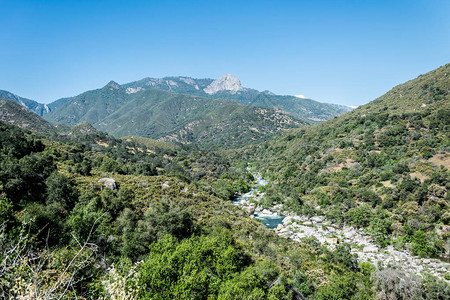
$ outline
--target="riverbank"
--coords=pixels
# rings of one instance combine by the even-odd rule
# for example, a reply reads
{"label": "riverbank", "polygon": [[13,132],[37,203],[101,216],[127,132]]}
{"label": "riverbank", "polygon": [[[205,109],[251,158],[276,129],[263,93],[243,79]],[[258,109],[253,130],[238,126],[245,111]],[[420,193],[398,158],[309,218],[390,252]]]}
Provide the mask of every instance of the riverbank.
{"label": "riverbank", "polygon": [[269,228],[274,229],[277,234],[285,238],[299,241],[303,238],[308,237],[314,237],[322,244],[330,249],[334,249],[335,245],[339,243],[346,243],[350,244],[352,248],[351,252],[357,255],[359,262],[369,262],[379,269],[388,268],[397,268],[407,273],[411,273],[422,277],[429,274],[450,282],[444,278],[444,275],[450,273],[450,263],[435,259],[418,257],[404,249],[395,249],[392,245],[382,249],[374,243],[370,236],[361,229],[357,229],[349,226],[337,226],[327,221],[325,216],[316,216],[310,217],[293,215],[292,213],[286,212],[281,204],[275,206],[269,209],[264,209],[258,204],[265,194],[259,191],[259,187],[269,183],[259,175],[256,175],[256,184],[254,188],[248,192],[236,198],[233,203],[239,206],[247,212],[250,216],[258,219]]}
{"label": "riverbank", "polygon": [[383,249],[376,245],[370,237],[363,230],[359,230],[349,226],[337,227],[326,221],[325,216],[316,216],[309,218],[302,216],[288,216],[283,221],[275,230],[282,237],[298,241],[306,237],[315,237],[322,244],[328,248],[333,249],[337,243],[346,243],[350,244],[352,248],[351,252],[357,254],[359,262],[369,262],[375,265],[378,269],[389,268],[397,268],[409,273],[421,276],[428,274],[444,279],[444,275],[450,273],[450,264],[436,259],[417,257],[408,251],[401,249],[395,249],[392,245]]}

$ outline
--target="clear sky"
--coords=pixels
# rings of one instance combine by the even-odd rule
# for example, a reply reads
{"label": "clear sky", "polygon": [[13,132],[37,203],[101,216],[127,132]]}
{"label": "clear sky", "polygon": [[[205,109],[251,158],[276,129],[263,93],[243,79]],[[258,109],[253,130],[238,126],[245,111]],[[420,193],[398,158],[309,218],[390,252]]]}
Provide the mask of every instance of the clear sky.
{"label": "clear sky", "polygon": [[268,89],[278,94],[303,94],[318,101],[354,105],[367,103],[396,85],[450,62],[450,1],[446,0],[264,1],[194,1],[113,1],[62,1],[8,1],[0,0],[0,88],[40,102],[48,103],[62,97],[76,95],[87,90],[101,87],[111,80],[124,83],[147,77],[161,77],[175,75],[190,76],[196,78],[217,78],[227,72],[239,78],[244,86],[264,90]]}

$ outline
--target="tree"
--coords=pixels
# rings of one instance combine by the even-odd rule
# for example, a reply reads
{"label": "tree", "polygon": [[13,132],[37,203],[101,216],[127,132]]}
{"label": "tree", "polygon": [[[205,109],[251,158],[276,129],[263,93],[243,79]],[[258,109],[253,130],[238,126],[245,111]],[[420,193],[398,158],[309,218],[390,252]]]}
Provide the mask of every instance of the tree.
{"label": "tree", "polygon": [[63,175],[58,173],[58,171],[54,171],[47,179],[45,182],[46,188],[46,205],[54,205],[59,206],[66,216],[73,207],[77,200],[78,195],[73,183],[68,178]]}
{"label": "tree", "polygon": [[420,230],[419,230],[414,233],[414,234],[411,240],[411,250],[412,250],[414,254],[421,256],[426,256],[435,254],[436,251],[434,247],[430,245],[427,235],[424,231]]}
{"label": "tree", "polygon": [[139,268],[140,277],[139,285],[145,287],[141,291],[140,297],[147,299],[173,299],[177,298],[190,299],[205,299],[218,294],[221,283],[230,279],[245,266],[245,256],[235,244],[230,231],[223,229],[220,233],[207,236],[196,236],[180,241],[169,235],[154,243],[150,247],[148,255]]}

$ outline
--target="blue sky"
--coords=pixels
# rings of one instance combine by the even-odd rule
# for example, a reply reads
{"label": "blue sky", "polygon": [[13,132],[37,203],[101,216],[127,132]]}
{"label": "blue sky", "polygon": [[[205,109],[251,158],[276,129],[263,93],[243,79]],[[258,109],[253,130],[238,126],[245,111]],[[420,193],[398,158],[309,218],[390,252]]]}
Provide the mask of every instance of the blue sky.
{"label": "blue sky", "polygon": [[303,94],[319,101],[353,105],[364,104],[376,98],[394,86],[450,62],[450,0],[344,1],[169,1],[0,1],[0,88],[45,103],[103,86],[110,80],[124,83],[147,77],[159,77],[179,75],[201,78],[216,78],[227,72],[238,77],[244,86],[263,90],[267,89],[279,94]]}

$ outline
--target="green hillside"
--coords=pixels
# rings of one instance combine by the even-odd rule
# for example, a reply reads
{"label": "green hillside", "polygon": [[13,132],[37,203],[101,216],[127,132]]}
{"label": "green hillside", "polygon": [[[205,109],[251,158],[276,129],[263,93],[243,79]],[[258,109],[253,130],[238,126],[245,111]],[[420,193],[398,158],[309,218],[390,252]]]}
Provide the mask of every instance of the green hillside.
{"label": "green hillside", "polygon": [[362,228],[368,232],[380,246],[393,245],[400,248],[408,248],[417,255],[430,256],[447,256],[450,251],[450,202],[450,170],[450,63],[398,86],[379,98],[344,115],[311,127],[293,130],[246,151],[247,158],[257,160],[256,164],[273,182],[272,196],[266,200],[266,205],[283,204],[288,210],[307,215],[324,215],[335,224],[347,224]]}
{"label": "green hillside", "polygon": [[230,100],[211,99],[190,95],[178,94],[156,89],[150,89],[130,94],[122,87],[112,82],[101,89],[87,92],[78,96],[47,115],[46,120],[73,125],[82,121],[88,122],[98,129],[119,137],[132,135],[177,142],[198,143],[212,147],[222,147],[226,148],[241,147],[246,144],[259,142],[285,129],[305,126],[307,123],[282,113],[250,106],[246,106]]}
{"label": "green hillside", "polygon": [[337,247],[335,251],[330,251],[313,241],[297,243],[281,238],[228,201],[231,193],[246,191],[253,178],[245,169],[245,165],[230,165],[229,161],[216,155],[188,148],[168,154],[147,152],[145,146],[112,139],[103,141],[103,147],[92,149],[90,143],[42,139],[13,126],[0,122],[0,261],[4,267],[0,273],[1,298],[39,297],[37,298],[85,299],[112,298],[119,299],[171,299],[184,298],[207,299],[295,299],[300,297],[328,300],[331,294],[346,298],[363,295],[369,300],[374,293],[371,289],[370,268],[359,266],[347,247]]}
{"label": "green hillside", "polygon": [[44,133],[56,133],[56,127],[51,124],[34,113],[30,111],[25,107],[17,103],[10,100],[0,98],[0,120],[6,122],[28,129],[39,132]]}
{"label": "green hillside", "polygon": [[291,96],[286,96],[276,95],[268,91],[260,92],[254,89],[241,87],[241,90],[237,91],[221,90],[209,95],[204,90],[214,81],[211,79],[196,79],[188,77],[166,77],[161,79],[155,78],[145,78],[141,80],[122,85],[123,87],[127,88],[129,92],[135,92],[151,88],[155,88],[169,91],[177,93],[188,94],[215,99],[230,99],[248,105],[272,109],[289,114],[298,119],[306,121],[309,123],[316,123],[330,119],[346,112],[348,108],[341,107],[326,103],[322,103],[309,99],[304,99]]}
{"label": "green hillside", "polygon": [[69,101],[63,104],[53,111],[45,116],[48,121],[65,124],[73,126],[83,121],[87,122],[94,125],[95,124],[122,106],[128,99],[128,94],[117,84],[113,82],[109,82],[104,88],[86,92],[78,96],[74,97]]}

